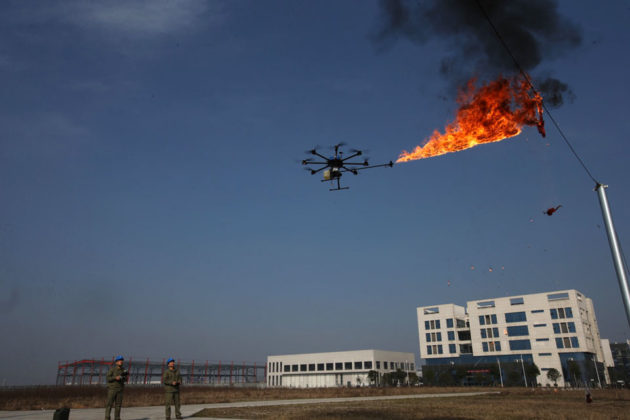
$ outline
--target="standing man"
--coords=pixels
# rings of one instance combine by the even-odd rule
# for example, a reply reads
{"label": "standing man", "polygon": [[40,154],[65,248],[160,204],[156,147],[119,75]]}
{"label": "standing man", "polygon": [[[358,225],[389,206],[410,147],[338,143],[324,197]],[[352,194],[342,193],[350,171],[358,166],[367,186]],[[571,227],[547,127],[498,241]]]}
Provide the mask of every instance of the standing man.
{"label": "standing man", "polygon": [[171,405],[175,406],[176,419],[182,419],[180,408],[180,400],[179,387],[182,382],[182,378],[178,369],[175,369],[175,361],[173,358],[169,358],[167,362],[168,369],[164,373],[162,379],[165,389],[165,416],[167,420],[170,420],[171,412]]}
{"label": "standing man", "polygon": [[123,367],[124,358],[120,355],[115,358],[115,363],[109,370],[106,377],[107,381],[108,393],[105,415],[105,420],[110,420],[110,416],[112,405],[115,405],[115,420],[121,420],[121,410],[124,385],[128,377],[128,372]]}

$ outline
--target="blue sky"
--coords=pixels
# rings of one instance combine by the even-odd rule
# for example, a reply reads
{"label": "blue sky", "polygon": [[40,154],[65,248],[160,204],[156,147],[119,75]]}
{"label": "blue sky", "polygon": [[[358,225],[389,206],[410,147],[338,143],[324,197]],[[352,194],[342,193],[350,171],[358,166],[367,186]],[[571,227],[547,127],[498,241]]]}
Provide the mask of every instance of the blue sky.
{"label": "blue sky", "polygon": [[[339,1],[108,1],[100,3],[9,1],[0,3],[0,191],[0,332],[4,338],[0,356],[9,362],[0,379],[10,384],[53,382],[57,361],[115,355],[206,360],[263,361],[268,354],[373,348],[418,352],[416,306],[574,288],[593,298],[602,336],[615,341],[628,338],[628,329],[594,187],[548,120],[546,140],[530,127],[517,137],[449,155],[377,169],[344,180],[352,189],[334,193],[299,166],[305,150],[342,141],[367,150],[374,163],[394,159],[452,120],[456,106],[453,85],[439,74],[439,63],[452,45],[438,37],[420,46],[401,38],[382,45],[373,41],[382,24],[378,2]],[[576,98],[552,113],[598,180],[609,185],[609,199],[622,245],[629,238],[630,184],[627,168],[630,132],[627,80],[630,8],[623,0],[600,3],[560,1],[559,12],[582,28],[583,42],[578,48],[544,61],[536,70],[568,82]],[[541,212],[560,203],[563,207],[550,218]]]}

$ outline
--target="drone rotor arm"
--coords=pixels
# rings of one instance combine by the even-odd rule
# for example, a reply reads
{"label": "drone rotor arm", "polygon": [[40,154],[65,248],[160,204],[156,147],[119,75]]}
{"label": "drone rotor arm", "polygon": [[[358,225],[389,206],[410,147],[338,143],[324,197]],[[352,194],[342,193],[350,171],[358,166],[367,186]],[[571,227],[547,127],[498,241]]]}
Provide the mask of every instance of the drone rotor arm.
{"label": "drone rotor arm", "polygon": [[356,170],[360,170],[373,168],[389,166],[389,167],[393,167],[393,163],[391,160],[389,163],[376,165],[361,167],[356,169]]}

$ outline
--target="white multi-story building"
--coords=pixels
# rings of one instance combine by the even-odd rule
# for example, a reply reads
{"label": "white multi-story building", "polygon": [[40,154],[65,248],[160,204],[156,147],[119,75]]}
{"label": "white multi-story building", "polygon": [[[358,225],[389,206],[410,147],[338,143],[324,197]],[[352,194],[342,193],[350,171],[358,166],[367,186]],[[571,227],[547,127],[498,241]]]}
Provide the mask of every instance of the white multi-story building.
{"label": "white multi-story building", "polygon": [[[552,384],[546,374],[553,367],[562,375],[557,385],[564,385],[564,380],[581,383],[585,380],[594,380],[596,385],[607,382],[607,371],[603,367],[604,355],[592,301],[576,290],[566,290],[553,292],[494,298],[467,302],[466,308],[452,304],[417,307],[420,353],[427,366],[448,365],[468,365],[514,363],[535,363],[541,372],[536,381],[541,385]],[[580,368],[569,368],[569,362],[576,362]],[[572,378],[578,370],[582,378]]]}
{"label": "white multi-story building", "polygon": [[299,388],[320,387],[365,386],[369,384],[368,372],[372,370],[378,372],[379,377],[386,373],[390,373],[400,369],[406,373],[415,372],[415,355],[410,353],[376,350],[360,350],[356,351],[349,351],[317,353],[267,356],[267,385],[271,387],[292,387]]}

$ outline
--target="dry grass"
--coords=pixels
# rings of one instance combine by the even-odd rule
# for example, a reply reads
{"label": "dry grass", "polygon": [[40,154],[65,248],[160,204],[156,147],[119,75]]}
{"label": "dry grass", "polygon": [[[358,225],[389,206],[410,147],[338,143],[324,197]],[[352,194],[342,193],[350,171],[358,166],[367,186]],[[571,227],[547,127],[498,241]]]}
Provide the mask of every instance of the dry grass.
{"label": "dry grass", "polygon": [[[194,404],[283,399],[320,398],[397,395],[424,393],[430,393],[471,391],[475,388],[441,388],[435,387],[413,388],[338,388],[300,389],[268,389],[262,388],[212,387],[192,386],[183,388],[181,394],[182,404]],[[95,408],[104,407],[107,393],[105,386],[43,386],[8,389],[0,389],[0,410],[27,410],[54,409],[64,406],[72,408]],[[123,406],[147,406],[162,405],[164,397],[162,386],[127,386],[124,393]],[[477,388],[481,390],[496,390],[493,388]]]}
{"label": "dry grass", "polygon": [[226,409],[206,409],[196,415],[198,417],[209,417],[260,419],[351,419],[390,419],[394,420],[411,419],[552,419],[630,419],[630,390],[606,390],[593,392],[594,402],[586,405],[583,391],[563,391],[555,393],[545,390],[503,390],[500,394],[471,397],[413,399],[347,403],[341,403]]}

